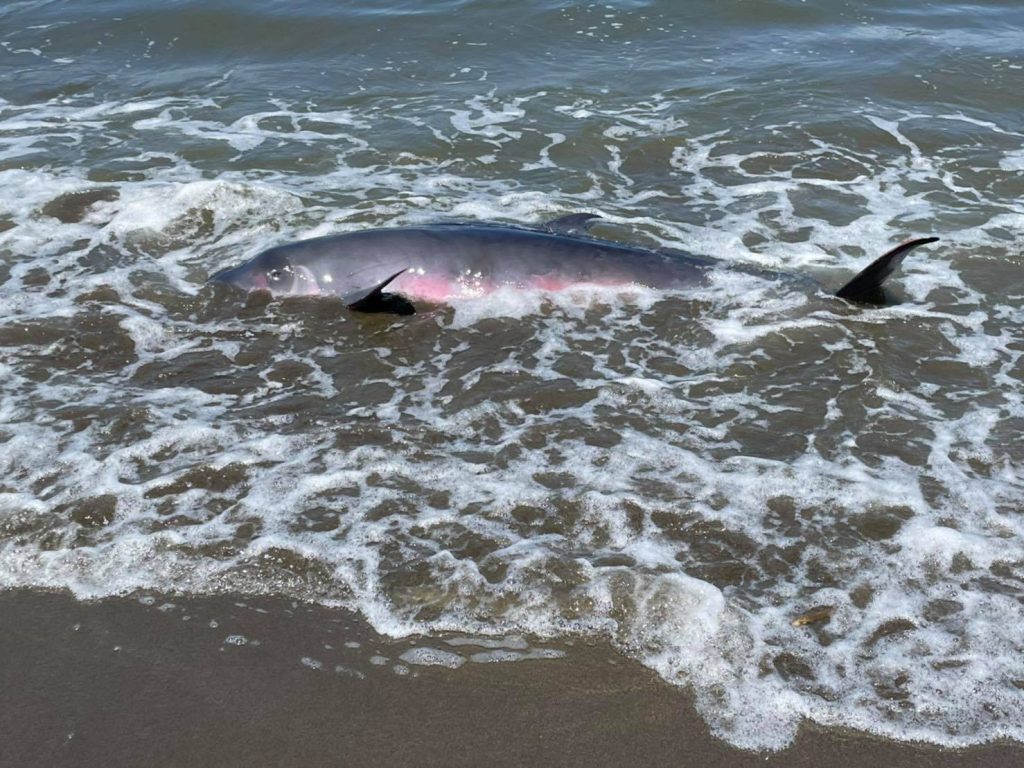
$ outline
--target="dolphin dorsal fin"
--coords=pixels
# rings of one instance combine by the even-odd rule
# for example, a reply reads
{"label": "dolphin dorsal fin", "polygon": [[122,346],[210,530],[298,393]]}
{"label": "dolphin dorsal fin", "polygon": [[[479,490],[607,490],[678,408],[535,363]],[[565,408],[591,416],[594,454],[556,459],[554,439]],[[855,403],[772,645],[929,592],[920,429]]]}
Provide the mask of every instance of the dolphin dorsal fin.
{"label": "dolphin dorsal fin", "polygon": [[543,230],[555,235],[577,235],[584,232],[597,220],[603,218],[597,214],[585,213],[576,213],[563,216],[544,223],[539,227]]}
{"label": "dolphin dorsal fin", "polygon": [[372,313],[392,313],[400,315],[407,315],[414,314],[416,310],[412,303],[400,294],[386,293],[382,290],[390,283],[406,271],[406,269],[402,269],[371,288],[350,294],[343,299],[347,307],[356,311]]}
{"label": "dolphin dorsal fin", "polygon": [[918,246],[935,242],[940,239],[937,236],[909,240],[897,246],[879,257],[836,292],[835,296],[854,302],[877,304],[885,302],[881,292],[883,283],[899,266],[906,255]]}

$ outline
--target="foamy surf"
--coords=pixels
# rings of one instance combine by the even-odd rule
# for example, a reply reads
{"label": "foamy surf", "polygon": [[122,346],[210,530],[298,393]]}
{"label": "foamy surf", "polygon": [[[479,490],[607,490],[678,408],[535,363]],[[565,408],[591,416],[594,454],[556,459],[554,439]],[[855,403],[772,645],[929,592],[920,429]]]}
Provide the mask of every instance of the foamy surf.
{"label": "foamy surf", "polygon": [[[1004,113],[983,120],[969,106],[907,105],[794,87],[808,102],[772,106],[780,89],[749,93],[735,84],[740,59],[708,50],[672,73],[586,72],[570,88],[546,70],[508,74],[497,42],[452,37],[446,47],[477,50],[481,59],[439,74],[412,51],[363,61],[343,89],[333,80],[300,96],[291,77],[269,89],[247,69],[200,69],[199,81],[164,88],[159,78],[45,94],[28,78],[13,78],[0,110],[0,586],[68,589],[83,599],[137,592],[279,594],[358,610],[381,634],[428,636],[408,658],[378,663],[402,671],[545,658],[537,639],[605,638],[673,683],[690,687],[712,730],[732,744],[753,749],[786,747],[803,720],[956,747],[1023,735],[1020,723],[1021,466],[1021,293],[1013,246],[1024,218],[1018,178],[1024,136]],[[910,235],[941,234],[943,247],[908,262],[894,284],[900,304],[864,312],[811,287],[725,272],[695,293],[589,288],[463,297],[407,320],[356,317],[312,298],[269,303],[216,295],[204,279],[276,242],[371,227],[459,219],[529,224],[578,209],[601,213],[603,236],[804,274],[834,289],[883,249]],[[591,46],[703,44],[695,19],[663,18],[635,8],[545,11],[536,35],[594,56]],[[150,75],[177,44],[213,50],[234,40],[163,40],[147,15],[140,49],[119,31],[108,45]],[[49,46],[26,27],[9,49],[45,68],[104,56],[53,31]],[[805,48],[770,45],[759,62],[780,78],[828,68]],[[899,29],[876,21],[841,39],[854,47],[893,37]],[[995,58],[984,74],[1002,83],[1015,72]],[[330,49],[312,25],[306,55]],[[382,21],[348,20],[368,40]],[[989,55],[999,39],[956,42]],[[310,670],[330,671],[321,657],[296,654]],[[243,648],[251,639],[225,634],[225,646]]]}

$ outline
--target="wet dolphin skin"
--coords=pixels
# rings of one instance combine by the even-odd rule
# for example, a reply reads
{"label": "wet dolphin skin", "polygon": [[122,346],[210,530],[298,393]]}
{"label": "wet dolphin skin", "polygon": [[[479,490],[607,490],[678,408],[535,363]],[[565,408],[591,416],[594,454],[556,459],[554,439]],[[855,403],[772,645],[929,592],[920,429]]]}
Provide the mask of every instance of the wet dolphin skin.
{"label": "wet dolphin skin", "polygon": [[[275,295],[332,295],[341,297],[352,310],[413,314],[415,299],[437,303],[461,296],[483,295],[500,288],[560,290],[575,285],[633,285],[673,289],[704,283],[708,269],[726,266],[716,259],[668,251],[656,251],[583,236],[584,229],[598,217],[591,214],[572,214],[547,223],[536,229],[490,224],[440,224],[410,227],[373,229],[300,241],[270,248],[243,264],[217,273],[210,279],[246,290],[268,290]],[[835,294],[851,301],[877,302],[882,282],[889,277],[909,250],[938,238],[918,238],[896,247],[873,262]]]}

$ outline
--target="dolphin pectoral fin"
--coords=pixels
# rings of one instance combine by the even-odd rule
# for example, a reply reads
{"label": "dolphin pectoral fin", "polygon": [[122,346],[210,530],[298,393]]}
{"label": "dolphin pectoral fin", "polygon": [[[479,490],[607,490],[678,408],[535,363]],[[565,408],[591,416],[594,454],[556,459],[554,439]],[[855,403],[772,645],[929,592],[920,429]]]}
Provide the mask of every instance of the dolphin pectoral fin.
{"label": "dolphin pectoral fin", "polygon": [[401,315],[410,315],[416,312],[414,305],[401,295],[392,293],[386,293],[382,290],[395,279],[407,270],[403,269],[397,272],[370,289],[351,294],[343,298],[347,307],[356,311],[371,313],[391,313]]}
{"label": "dolphin pectoral fin", "polygon": [[411,315],[416,313],[415,306],[407,299],[399,294],[387,293],[380,293],[358,302],[348,305],[349,308],[360,312],[371,313],[387,313],[399,315]]}
{"label": "dolphin pectoral fin", "polygon": [[916,247],[938,241],[939,237],[927,237],[910,240],[895,247],[874,261],[836,292],[835,296],[854,302],[876,304],[884,303],[882,292],[882,284],[898,267],[906,255]]}
{"label": "dolphin pectoral fin", "polygon": [[542,224],[540,228],[552,234],[572,236],[586,232],[595,222],[603,217],[596,214],[584,213],[578,213],[560,217]]}

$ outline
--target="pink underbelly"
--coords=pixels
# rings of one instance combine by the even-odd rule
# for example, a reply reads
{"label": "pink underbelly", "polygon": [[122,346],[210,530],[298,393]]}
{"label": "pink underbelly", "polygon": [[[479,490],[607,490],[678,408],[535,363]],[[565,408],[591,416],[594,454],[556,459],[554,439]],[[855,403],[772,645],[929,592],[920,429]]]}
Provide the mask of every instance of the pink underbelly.
{"label": "pink underbelly", "polygon": [[443,303],[454,299],[484,296],[504,288],[517,289],[529,289],[556,292],[582,285],[610,287],[628,285],[625,281],[591,280],[582,281],[553,276],[531,276],[519,281],[496,282],[482,278],[471,277],[454,279],[424,275],[406,274],[394,283],[396,290],[411,297],[433,302]]}
{"label": "pink underbelly", "polygon": [[394,283],[398,291],[411,297],[423,299],[432,302],[443,303],[456,296],[472,294],[467,293],[464,285],[459,282],[440,277],[415,275],[406,273]]}

